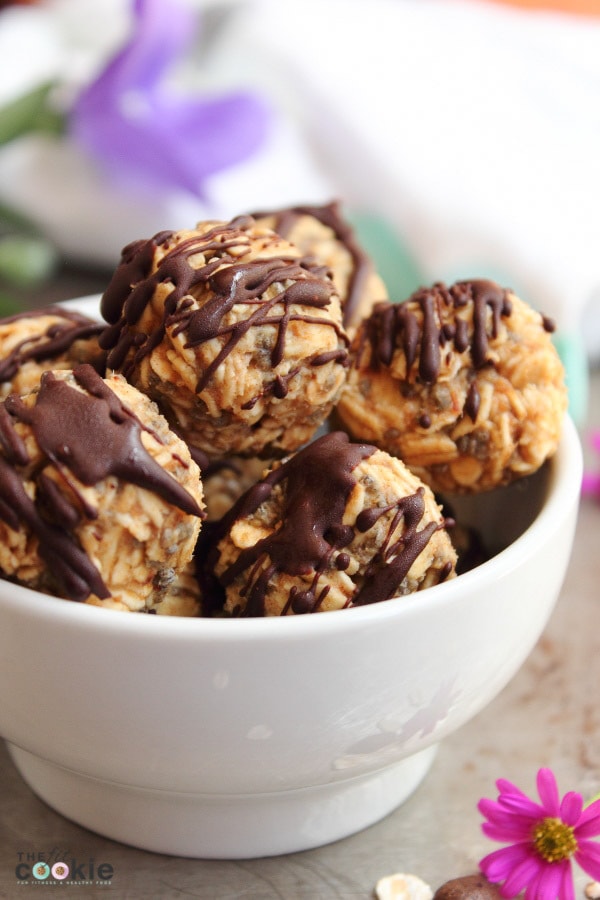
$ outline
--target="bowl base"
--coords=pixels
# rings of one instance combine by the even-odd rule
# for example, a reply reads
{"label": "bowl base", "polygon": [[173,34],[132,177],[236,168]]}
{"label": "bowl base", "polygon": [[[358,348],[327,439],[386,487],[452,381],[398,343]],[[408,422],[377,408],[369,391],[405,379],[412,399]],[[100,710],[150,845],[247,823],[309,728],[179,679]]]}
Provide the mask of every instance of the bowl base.
{"label": "bowl base", "polygon": [[348,836],[378,821],[405,801],[427,774],[437,749],[434,745],[383,770],[364,776],[305,789],[261,794],[199,794],[143,789],[100,780],[63,768],[8,743],[12,758],[23,778],[37,795],[59,813],[94,832],[129,845],[157,853],[198,858],[242,859],[296,852],[320,846]]}

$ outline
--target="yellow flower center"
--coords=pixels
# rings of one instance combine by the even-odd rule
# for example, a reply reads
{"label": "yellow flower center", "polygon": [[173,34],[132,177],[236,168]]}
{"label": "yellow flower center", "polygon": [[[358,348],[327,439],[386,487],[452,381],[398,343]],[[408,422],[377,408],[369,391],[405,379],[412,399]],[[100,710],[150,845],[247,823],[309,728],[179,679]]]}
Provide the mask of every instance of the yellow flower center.
{"label": "yellow flower center", "polygon": [[535,827],[533,834],[534,845],[537,852],[547,862],[557,862],[571,857],[578,847],[573,828],[567,825],[558,818],[548,817],[538,823]]}

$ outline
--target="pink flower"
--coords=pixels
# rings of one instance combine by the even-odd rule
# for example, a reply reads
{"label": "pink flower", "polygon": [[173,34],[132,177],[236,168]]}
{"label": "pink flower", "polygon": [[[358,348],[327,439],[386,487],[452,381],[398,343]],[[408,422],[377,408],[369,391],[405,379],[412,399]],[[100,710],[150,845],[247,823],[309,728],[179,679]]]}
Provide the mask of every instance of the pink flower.
{"label": "pink flower", "polygon": [[[590,472],[586,472],[583,477],[582,490],[584,496],[594,496],[600,500],[600,474]],[[590,443],[592,447],[596,452],[600,453],[600,429],[591,433]]]}
{"label": "pink flower", "polygon": [[589,839],[600,834],[600,800],[596,800],[584,808],[581,795],[570,791],[560,800],[555,776],[549,768],[541,768],[537,775],[537,786],[541,804],[532,800],[513,784],[503,779],[496,782],[499,792],[498,801],[482,799],[477,807],[487,821],[482,824],[482,831],[491,839],[507,843],[506,847],[493,852],[480,861],[480,869],[490,882],[504,882],[500,893],[510,899],[525,889],[525,900],[573,900],[574,894],[571,865],[571,858],[594,879],[600,879],[600,845]]}

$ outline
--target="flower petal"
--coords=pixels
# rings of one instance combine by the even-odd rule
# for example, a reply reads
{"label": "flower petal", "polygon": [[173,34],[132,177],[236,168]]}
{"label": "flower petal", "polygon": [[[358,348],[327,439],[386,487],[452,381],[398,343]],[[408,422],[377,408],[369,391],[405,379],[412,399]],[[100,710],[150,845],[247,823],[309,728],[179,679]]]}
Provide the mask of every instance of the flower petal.
{"label": "flower petal", "polygon": [[570,870],[569,861],[563,861],[559,863],[548,863],[540,868],[538,876],[535,880],[535,894],[532,895],[538,900],[556,900],[559,896],[559,892],[563,884],[565,876],[564,871],[565,863]]}
{"label": "flower petal", "polygon": [[569,791],[563,798],[560,804],[560,816],[563,822],[570,826],[576,826],[581,815],[583,807],[583,799],[580,793]]}
{"label": "flower petal", "polygon": [[515,835],[519,835],[525,832],[529,835],[531,832],[532,824],[537,821],[538,817],[532,817],[524,815],[518,812],[505,810],[497,804],[492,801],[483,799],[479,802],[478,807],[479,811],[493,824],[505,828],[514,830]]}
{"label": "flower petal", "polygon": [[532,880],[538,877],[540,869],[543,865],[538,857],[532,854],[515,867],[508,877],[503,887],[503,895],[513,897],[520,893]]}
{"label": "flower petal", "polygon": [[187,97],[168,90],[161,83],[162,75],[183,50],[193,29],[190,10],[171,0],[136,0],[136,28],[130,41],[109,63],[97,79],[82,92],[74,105],[69,118],[70,133],[88,152],[121,178],[155,184],[167,189],[181,189],[200,196],[204,195],[203,182],[214,173],[243,161],[258,149],[266,137],[271,114],[266,104],[260,97],[244,92],[232,93],[216,98]]}
{"label": "flower petal", "polygon": [[595,834],[600,834],[600,799],[583,808],[577,827],[577,834],[584,836],[591,836]]}
{"label": "flower petal", "polygon": [[559,889],[559,897],[563,900],[575,900],[575,894],[571,867],[569,865],[568,867],[564,867],[562,883]]}
{"label": "flower petal", "polygon": [[511,811],[527,817],[534,822],[548,815],[546,809],[525,796],[511,795],[503,795],[498,801],[507,811]]}
{"label": "flower petal", "polygon": [[587,838],[600,835],[600,814],[590,819],[582,824],[578,824],[575,829],[575,835],[577,839],[583,838]]}
{"label": "flower petal", "polygon": [[484,834],[491,839],[502,842],[524,843],[531,842],[531,827],[517,823],[511,823],[510,827],[504,827],[495,823],[482,823],[481,827]]}
{"label": "flower petal", "polygon": [[511,782],[506,779],[501,779],[496,780],[496,785],[500,794],[512,794],[512,793],[520,795],[524,797],[526,796],[521,789]]}
{"label": "flower petal", "polygon": [[545,810],[546,815],[556,817],[560,815],[560,805],[558,789],[554,774],[550,768],[542,768],[538,771],[537,778],[537,787],[541,802]]}
{"label": "flower petal", "polygon": [[526,844],[517,844],[494,851],[482,859],[479,864],[481,870],[491,882],[501,882],[508,878],[515,867],[519,865],[527,859],[531,858],[531,850]]}
{"label": "flower petal", "polygon": [[194,33],[194,21],[192,10],[177,2],[166,2],[162,0],[136,0],[133,6],[135,19],[132,37],[112,59],[86,91],[91,95],[101,95],[107,91],[114,93],[124,88],[146,88],[156,83],[171,63],[175,61],[189,43]]}
{"label": "flower petal", "polygon": [[600,495],[600,476],[592,473],[584,473],[582,480],[581,490],[585,496],[594,495]]}
{"label": "flower petal", "polygon": [[[525,900],[541,900],[542,896],[539,892],[540,890],[540,885],[541,877],[543,870],[541,866],[540,868],[532,878],[525,890],[524,896]],[[551,899],[555,900],[555,898]]]}
{"label": "flower petal", "polygon": [[589,875],[596,880],[600,880],[600,845],[595,842],[585,840],[579,842],[578,850],[574,854],[575,861]]}
{"label": "flower petal", "polygon": [[[543,867],[538,883],[538,890],[540,898],[545,897],[549,900],[555,900],[560,897],[560,891],[566,878],[570,877],[570,864],[568,860],[549,864]],[[565,875],[565,868],[568,870],[566,877]]]}
{"label": "flower petal", "polygon": [[508,810],[516,810],[533,818],[537,818],[547,815],[546,810],[539,804],[531,799],[522,791],[512,783],[504,779],[499,779],[496,784],[500,792],[498,799],[498,804]]}
{"label": "flower petal", "polygon": [[[531,820],[535,820],[546,815],[545,810],[538,804],[530,799],[527,795],[511,782],[505,779],[499,779],[495,782],[499,792],[497,803],[498,807],[509,813],[516,812],[528,816]],[[485,801],[489,803],[494,801]]]}

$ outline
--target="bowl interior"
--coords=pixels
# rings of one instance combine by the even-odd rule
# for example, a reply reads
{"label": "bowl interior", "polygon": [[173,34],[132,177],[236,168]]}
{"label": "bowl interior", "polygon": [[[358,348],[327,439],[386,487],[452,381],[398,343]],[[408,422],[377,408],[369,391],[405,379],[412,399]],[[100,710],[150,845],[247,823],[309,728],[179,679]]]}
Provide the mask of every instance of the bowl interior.
{"label": "bowl interior", "polygon": [[477,495],[445,495],[440,498],[455,518],[458,525],[473,529],[481,540],[488,556],[493,557],[505,549],[522,535],[532,525],[542,509],[552,483],[556,477],[554,461],[547,461],[535,474],[518,480],[507,486],[499,488]]}

